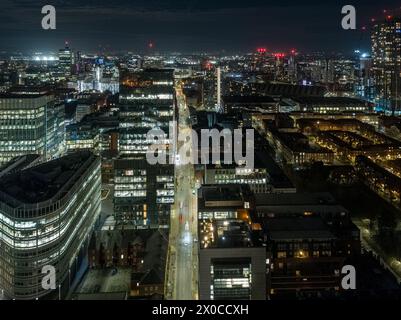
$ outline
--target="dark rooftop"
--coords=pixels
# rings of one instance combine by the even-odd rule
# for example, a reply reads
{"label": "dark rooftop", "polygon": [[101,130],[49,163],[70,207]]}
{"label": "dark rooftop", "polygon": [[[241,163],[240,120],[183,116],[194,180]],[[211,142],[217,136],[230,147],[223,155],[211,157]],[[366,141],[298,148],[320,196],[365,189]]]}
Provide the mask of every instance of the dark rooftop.
{"label": "dark rooftop", "polygon": [[160,276],[154,269],[151,269],[146,272],[142,272],[132,273],[131,280],[131,281],[139,283],[139,285],[155,285],[162,284],[163,282],[162,278]]}
{"label": "dark rooftop", "polygon": [[302,104],[343,104],[364,105],[368,105],[369,103],[359,99],[347,97],[296,97],[298,98],[293,99]]}
{"label": "dark rooftop", "polygon": [[265,231],[267,232],[268,237],[272,240],[293,240],[316,239],[335,239],[335,236],[332,234],[327,226],[320,217],[313,216],[315,217],[291,217],[279,218],[265,219],[263,222]]}
{"label": "dark rooftop", "polygon": [[318,193],[302,193],[280,194],[255,194],[255,200],[257,206],[269,205],[267,206],[283,206],[306,205],[337,205],[338,203],[330,193],[324,192],[320,192]]}
{"label": "dark rooftop", "polygon": [[204,202],[212,201],[231,201],[236,202],[244,200],[244,195],[246,195],[249,191],[246,186],[234,184],[228,184],[224,185],[203,185],[200,191],[200,196]]}
{"label": "dark rooftop", "polygon": [[326,88],[322,86],[308,86],[287,84],[278,83],[280,84],[272,83],[267,84],[263,83],[258,83],[254,85],[257,92],[261,92],[266,95],[274,95],[272,96],[278,95],[286,97],[300,97],[309,96],[307,97],[314,96],[323,97],[326,91]]}
{"label": "dark rooftop", "polygon": [[223,99],[224,103],[276,103],[276,102],[272,97],[268,96],[258,96],[252,95],[250,96],[224,96]]}
{"label": "dark rooftop", "polygon": [[29,99],[43,97],[49,95],[46,93],[31,93],[27,94],[17,93],[4,93],[0,94],[0,99]]}
{"label": "dark rooftop", "polygon": [[2,178],[0,182],[0,199],[2,193],[12,198],[17,201],[28,204],[39,203],[50,199],[56,195],[78,171],[80,171],[88,160],[95,157],[91,152],[81,151],[66,156],[13,174],[8,175]]}
{"label": "dark rooftop", "polygon": [[40,160],[41,156],[37,154],[26,154],[28,155],[24,155],[13,158],[12,160],[0,167],[0,176],[3,174],[9,174],[17,172],[26,168],[32,165]]}

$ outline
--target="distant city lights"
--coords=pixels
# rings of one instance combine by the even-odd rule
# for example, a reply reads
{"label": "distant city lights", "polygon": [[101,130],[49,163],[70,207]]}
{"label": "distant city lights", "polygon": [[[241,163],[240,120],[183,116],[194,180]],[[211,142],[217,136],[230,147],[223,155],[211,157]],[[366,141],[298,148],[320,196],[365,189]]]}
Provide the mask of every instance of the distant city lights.
{"label": "distant city lights", "polygon": [[56,57],[52,56],[35,56],[34,59],[36,61],[54,61],[59,60]]}

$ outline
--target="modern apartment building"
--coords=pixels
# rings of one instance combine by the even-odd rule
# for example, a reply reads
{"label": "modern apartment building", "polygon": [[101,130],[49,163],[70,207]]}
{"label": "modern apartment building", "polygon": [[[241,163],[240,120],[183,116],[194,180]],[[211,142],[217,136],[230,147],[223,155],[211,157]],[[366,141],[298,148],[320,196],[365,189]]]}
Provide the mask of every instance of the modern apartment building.
{"label": "modern apartment building", "polygon": [[373,72],[375,81],[377,100],[380,107],[386,111],[399,114],[401,107],[401,34],[401,17],[388,16],[385,20],[378,21],[374,24],[371,35],[372,45]]}

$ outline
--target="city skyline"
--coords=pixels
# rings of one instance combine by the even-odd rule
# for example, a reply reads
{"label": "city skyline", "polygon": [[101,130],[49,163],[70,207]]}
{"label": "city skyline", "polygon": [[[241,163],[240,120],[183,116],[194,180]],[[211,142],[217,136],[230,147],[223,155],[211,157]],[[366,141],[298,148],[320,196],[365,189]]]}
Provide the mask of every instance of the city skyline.
{"label": "city skyline", "polygon": [[50,4],[43,1],[5,0],[0,15],[0,246],[0,300],[105,300],[154,301],[152,315],[171,314],[190,317],[196,310],[182,307],[195,300],[211,314],[250,314],[251,300],[264,300],[266,305],[281,301],[349,301],[401,299],[401,10],[393,0],[379,7],[374,0],[340,4],[307,0],[301,4],[290,0],[279,3],[257,0],[244,1],[178,0],[99,1],[57,0]]}

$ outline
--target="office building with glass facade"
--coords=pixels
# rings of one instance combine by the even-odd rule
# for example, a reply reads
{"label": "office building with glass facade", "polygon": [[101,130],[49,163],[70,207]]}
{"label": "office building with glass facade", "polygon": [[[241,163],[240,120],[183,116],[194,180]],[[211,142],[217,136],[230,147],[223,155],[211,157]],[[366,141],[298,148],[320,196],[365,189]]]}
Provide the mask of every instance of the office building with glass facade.
{"label": "office building with glass facade", "polygon": [[7,93],[0,96],[0,164],[3,164],[18,156],[29,154],[38,154],[47,160],[51,159],[59,155],[63,148],[65,139],[64,128],[64,105],[56,103],[53,95],[46,93],[17,94]]}
{"label": "office building with glass facade", "polygon": [[[48,297],[64,297],[67,293],[86,252],[90,237],[96,221],[100,213],[101,199],[101,169],[100,158],[87,151],[82,151],[21,171],[7,175],[2,177],[0,183],[0,287],[6,298],[24,300]],[[43,279],[46,274],[42,273],[46,266],[53,266],[56,272],[55,279],[57,290],[45,289],[42,284]]]}
{"label": "office building with glass facade", "polygon": [[69,47],[68,43],[66,43],[64,48],[59,50],[58,56],[59,60],[59,62],[58,66],[60,74],[67,78],[67,77],[71,76],[72,66],[74,63],[74,54],[70,48]]}
{"label": "office building with glass facade", "polygon": [[[174,79],[173,70],[167,69],[147,69],[136,72],[124,72],[121,74],[119,115],[120,121],[120,126],[119,149],[122,156],[129,156],[146,153],[148,146],[153,142],[147,140],[147,132],[152,129],[161,129],[167,133],[169,126],[169,122],[173,120],[174,110]],[[170,141],[166,141],[167,146]]]}
{"label": "office building with glass facade", "polygon": [[201,300],[266,300],[266,249],[263,247],[230,247],[222,248],[204,248],[200,250],[199,257],[199,294]]}
{"label": "office building with glass facade", "polygon": [[162,129],[166,135],[159,141],[160,149],[166,150],[167,154],[171,151],[171,139],[168,135],[170,122],[174,120],[175,97],[174,82],[174,69],[145,69],[135,71],[124,71],[120,73],[120,92],[118,142],[119,158],[114,160],[114,180],[115,184],[114,197],[114,212],[117,224],[121,224],[135,228],[164,228],[169,226],[171,206],[174,202],[174,165],[169,163],[169,156],[165,165],[152,165],[147,162],[146,155],[150,145],[156,142],[147,134],[153,129]]}
{"label": "office building with glass facade", "polygon": [[138,229],[149,228],[167,228],[169,224],[171,206],[174,202],[174,166],[169,164],[161,165],[154,165],[148,164],[145,157],[139,157],[127,159],[118,159],[114,160],[114,181],[115,185],[114,192],[114,206],[115,216],[117,224],[124,224]]}

